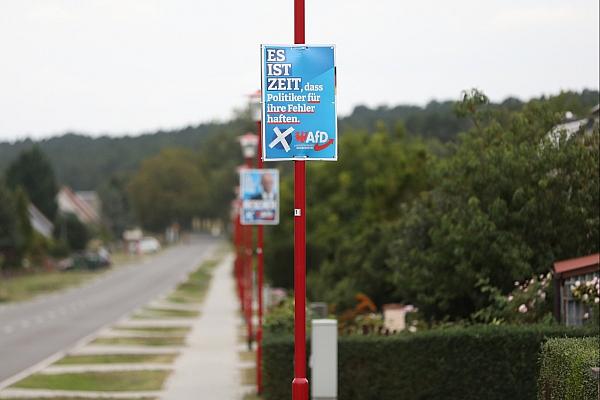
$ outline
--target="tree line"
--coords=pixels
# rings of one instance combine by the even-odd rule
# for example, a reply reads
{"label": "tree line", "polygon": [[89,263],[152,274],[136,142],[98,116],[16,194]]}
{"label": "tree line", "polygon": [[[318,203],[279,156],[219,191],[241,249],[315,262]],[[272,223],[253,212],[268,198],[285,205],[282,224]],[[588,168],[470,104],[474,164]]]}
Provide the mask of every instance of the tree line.
{"label": "tree line", "polygon": [[[491,103],[483,93],[471,90],[458,102],[430,103],[426,107],[356,108],[352,114],[340,121],[339,161],[335,163],[309,163],[307,170],[308,286],[310,300],[328,302],[341,311],[354,306],[356,294],[363,293],[378,306],[391,302],[413,303],[430,320],[467,319],[493,302],[489,292],[508,293],[516,280],[547,272],[554,261],[598,251],[599,230],[598,161],[598,128],[590,135],[555,141],[548,134],[569,111],[584,118],[598,101],[598,91],[568,92],[524,102],[510,98],[501,103]],[[132,150],[114,152],[114,164],[109,170],[84,164],[78,176],[92,167],[93,184],[103,203],[104,225],[117,239],[125,228],[139,224],[150,231],[160,231],[174,222],[188,227],[192,218],[218,218],[228,223],[237,180],[237,167],[243,162],[237,136],[256,128],[245,111],[226,123],[210,124],[210,130],[195,133],[194,142],[178,143],[178,134],[159,134],[157,140],[164,145],[135,150],[139,158],[123,156]],[[275,286],[293,288],[293,225],[292,216],[293,190],[291,163],[273,163],[281,172],[281,224],[268,229],[265,250],[267,278]],[[135,147],[133,138],[119,139]]]}
{"label": "tree line", "polygon": [[[566,93],[506,107],[491,105],[484,94],[473,90],[453,106],[455,114],[469,129],[447,143],[407,134],[402,124],[376,124],[373,132],[347,129],[341,134],[338,163],[310,163],[307,170],[308,292],[312,301],[325,301],[342,311],[356,305],[356,294],[364,293],[378,305],[394,302],[416,305],[428,320],[466,320],[493,301],[489,293],[507,293],[514,288],[514,283],[549,271],[554,261],[598,252],[599,234],[599,147],[597,122],[592,134],[569,139],[564,135],[557,141],[548,134],[564,117],[566,110],[576,110],[582,116],[589,115],[591,100]],[[276,286],[293,288],[293,220],[283,217],[280,225],[267,229],[266,262],[269,277]],[[292,177],[286,176],[282,183],[282,216],[291,215],[293,192]]]}

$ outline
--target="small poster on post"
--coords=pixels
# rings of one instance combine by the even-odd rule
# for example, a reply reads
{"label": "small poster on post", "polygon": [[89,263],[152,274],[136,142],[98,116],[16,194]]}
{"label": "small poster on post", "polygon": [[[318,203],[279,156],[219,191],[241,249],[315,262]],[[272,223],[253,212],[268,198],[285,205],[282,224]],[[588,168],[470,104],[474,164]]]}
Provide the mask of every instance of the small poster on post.
{"label": "small poster on post", "polygon": [[246,225],[275,225],[279,223],[279,171],[276,169],[245,169],[240,172],[241,224]]}

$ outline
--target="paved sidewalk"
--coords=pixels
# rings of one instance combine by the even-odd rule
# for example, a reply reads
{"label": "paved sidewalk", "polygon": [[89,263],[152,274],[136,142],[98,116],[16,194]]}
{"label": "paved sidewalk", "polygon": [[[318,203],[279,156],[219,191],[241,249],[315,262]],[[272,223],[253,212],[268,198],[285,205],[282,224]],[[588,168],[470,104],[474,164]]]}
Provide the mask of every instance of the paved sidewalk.
{"label": "paved sidewalk", "polygon": [[237,313],[237,302],[232,274],[232,268],[233,261],[231,256],[226,256],[214,271],[211,285],[202,307],[202,315],[194,324],[188,338],[188,347],[174,363],[174,371],[167,381],[164,393],[161,399],[166,400],[241,400],[243,393],[239,369],[240,364],[237,353],[240,346],[237,340],[239,321]]}

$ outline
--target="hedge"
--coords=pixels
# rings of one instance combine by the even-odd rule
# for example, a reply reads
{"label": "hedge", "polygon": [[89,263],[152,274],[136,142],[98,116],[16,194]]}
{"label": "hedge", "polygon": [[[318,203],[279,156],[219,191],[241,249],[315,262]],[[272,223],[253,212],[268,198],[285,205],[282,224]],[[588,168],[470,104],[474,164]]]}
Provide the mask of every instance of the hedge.
{"label": "hedge", "polygon": [[597,336],[592,338],[549,339],[544,345],[541,356],[541,364],[538,385],[538,400],[589,400],[598,398],[598,382],[591,373],[591,368],[600,366],[600,340]]}
{"label": "hedge", "polygon": [[[579,337],[599,334],[589,328],[569,328],[561,326],[476,326],[472,327],[425,331],[413,334],[408,333],[391,336],[341,336],[338,343],[338,400],[492,400],[531,400],[536,398],[539,354],[542,343],[549,337]],[[265,337],[263,351],[264,399],[269,400],[291,399],[291,383],[293,375],[293,338],[289,336]]]}

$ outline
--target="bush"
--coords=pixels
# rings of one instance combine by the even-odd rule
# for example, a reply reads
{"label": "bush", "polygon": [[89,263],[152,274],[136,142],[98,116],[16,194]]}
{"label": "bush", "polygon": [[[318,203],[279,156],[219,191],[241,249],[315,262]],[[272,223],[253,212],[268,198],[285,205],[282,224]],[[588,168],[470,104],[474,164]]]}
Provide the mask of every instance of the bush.
{"label": "bush", "polygon": [[[536,384],[539,367],[538,361],[540,345],[549,337],[579,337],[598,333],[590,329],[555,326],[528,325],[524,326],[476,326],[433,330],[411,334],[407,333],[391,336],[343,336],[339,338],[338,357],[339,400],[482,400],[530,400],[536,398]],[[291,383],[293,376],[293,338],[289,336],[267,336],[264,341],[263,356],[264,396],[266,400],[276,400],[291,398]]]}
{"label": "bush", "polygon": [[286,334],[292,334],[294,325],[294,303],[292,298],[288,298],[281,304],[273,308],[266,316],[263,328],[266,335],[271,334],[277,335]]}
{"label": "bush", "polygon": [[600,366],[600,337],[584,338],[550,339],[543,346],[541,357],[541,364],[538,385],[538,400],[589,400],[596,399],[598,395],[598,381],[591,375],[591,368]]}

